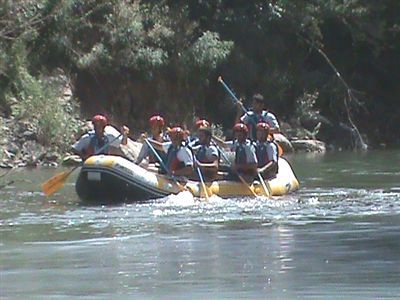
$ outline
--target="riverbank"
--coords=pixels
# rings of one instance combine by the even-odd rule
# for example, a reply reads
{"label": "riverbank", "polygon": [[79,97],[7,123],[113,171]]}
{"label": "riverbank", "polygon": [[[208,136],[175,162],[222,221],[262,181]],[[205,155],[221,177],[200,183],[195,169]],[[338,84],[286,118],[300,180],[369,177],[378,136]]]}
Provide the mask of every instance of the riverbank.
{"label": "riverbank", "polygon": [[[0,136],[0,146],[2,150],[0,156],[0,168],[31,167],[45,166],[56,167],[63,163],[63,158],[72,154],[68,151],[62,151],[63,148],[58,148],[51,145],[43,145],[40,140],[37,133],[39,129],[34,124],[28,120],[19,120],[13,117],[8,117],[0,116],[1,127]],[[311,139],[307,140],[303,138],[297,137],[292,138],[293,143],[290,141],[281,137],[279,141],[284,144],[284,150],[286,153],[297,152],[325,152],[325,145],[323,142]],[[90,128],[87,121],[77,119],[77,125],[80,129],[75,135],[71,137],[71,143]],[[139,144],[131,139],[129,144],[131,145],[128,150],[131,156],[136,157],[140,149]]]}
{"label": "riverbank", "polygon": [[[71,156],[70,146],[83,134],[91,129],[91,123],[80,116],[80,102],[76,100],[71,82],[62,72],[47,80],[58,82],[60,93],[52,102],[52,106],[58,108],[58,115],[44,114],[32,117],[17,117],[12,113],[3,112],[0,116],[1,127],[0,132],[0,168],[31,167],[45,166],[50,167],[56,167],[63,163],[65,157]],[[284,153],[303,152],[325,152],[327,148],[324,142],[315,139],[315,132],[311,132],[298,125],[291,125],[282,121],[281,127],[285,135],[276,135],[276,139],[282,146]],[[140,143],[133,141],[141,135],[141,130],[127,124],[131,129],[131,137],[128,147],[120,150],[129,157],[137,157],[141,147]],[[53,137],[47,137],[48,131],[53,131]],[[59,117],[62,111],[62,119]],[[44,123],[40,121],[46,119]],[[114,131],[113,127],[109,126]]]}

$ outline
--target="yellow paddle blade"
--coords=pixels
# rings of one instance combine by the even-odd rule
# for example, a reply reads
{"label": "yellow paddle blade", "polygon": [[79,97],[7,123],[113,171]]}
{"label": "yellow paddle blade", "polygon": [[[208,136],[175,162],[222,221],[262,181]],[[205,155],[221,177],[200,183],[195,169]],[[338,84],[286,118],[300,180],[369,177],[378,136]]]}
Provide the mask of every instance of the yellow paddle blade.
{"label": "yellow paddle blade", "polygon": [[258,173],[258,177],[262,186],[264,193],[266,197],[271,198],[272,194],[271,196],[271,189],[270,189],[268,181],[264,181],[264,179],[260,173]]}
{"label": "yellow paddle blade", "polygon": [[42,190],[45,195],[49,196],[53,194],[63,187],[66,180],[75,168],[72,170],[66,171],[59,173],[52,177],[41,185]]}
{"label": "yellow paddle blade", "polygon": [[[209,199],[209,194],[210,192],[204,182],[202,181],[201,183],[204,196],[205,196],[205,200],[208,201]],[[201,190],[200,192],[200,197],[201,195]]]}

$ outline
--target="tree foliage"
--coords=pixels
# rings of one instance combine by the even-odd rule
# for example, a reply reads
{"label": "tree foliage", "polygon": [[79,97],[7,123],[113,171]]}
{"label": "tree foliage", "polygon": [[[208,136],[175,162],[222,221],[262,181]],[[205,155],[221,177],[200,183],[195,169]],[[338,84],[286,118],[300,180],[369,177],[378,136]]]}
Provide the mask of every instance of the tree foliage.
{"label": "tree foliage", "polygon": [[42,79],[60,67],[74,80],[76,94],[83,104],[84,113],[105,111],[143,130],[148,115],[155,112],[163,112],[172,123],[184,120],[189,123],[194,115],[206,116],[228,127],[232,125],[234,110],[215,79],[221,74],[240,96],[248,98],[255,92],[261,92],[268,100],[268,105],[284,120],[291,122],[296,108],[302,110],[302,117],[310,115],[297,105],[304,95],[312,95],[312,109],[335,122],[352,123],[376,142],[388,142],[398,139],[399,109],[397,104],[400,61],[400,2],[395,0],[373,1],[349,0],[327,0],[301,1],[280,0],[260,1],[196,0],[182,1],[160,0],[155,1],[123,0],[61,0],[15,1],[8,0],[0,2],[0,103],[4,111],[11,111],[15,101],[23,103],[32,92],[24,81],[38,81],[37,89],[45,92],[48,88]]}

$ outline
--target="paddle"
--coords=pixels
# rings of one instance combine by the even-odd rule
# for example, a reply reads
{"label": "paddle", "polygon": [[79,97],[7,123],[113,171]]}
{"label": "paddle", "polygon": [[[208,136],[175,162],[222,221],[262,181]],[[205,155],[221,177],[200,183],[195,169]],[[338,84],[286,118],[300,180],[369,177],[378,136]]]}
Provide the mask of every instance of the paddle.
{"label": "paddle", "polygon": [[[239,102],[240,102],[238,98],[236,96],[224,81],[223,82],[222,76],[219,76],[218,78],[218,82],[220,82],[228,93],[229,93],[231,97],[235,104]],[[245,114],[248,110],[242,105],[241,106],[242,109]]]}
{"label": "paddle", "polygon": [[205,196],[207,202],[209,199],[209,198],[206,186],[204,180],[202,173],[200,169],[200,167],[196,166],[196,169],[201,182],[201,183]]}
{"label": "paddle", "polygon": [[[49,196],[53,194],[59,190],[64,186],[65,182],[67,179],[80,165],[78,165],[67,171],[64,171],[55,175],[42,184],[41,186],[43,193],[47,196]],[[97,149],[96,154],[100,153],[102,151],[109,145],[122,136],[122,134],[119,134],[118,136],[109,142],[104,145],[98,150]]]}
{"label": "paddle", "polygon": [[[236,96],[224,81],[223,82],[222,76],[219,76],[218,78],[218,82],[220,82],[229,94],[234,101],[236,103],[240,102],[238,98]],[[271,192],[270,194],[271,189],[268,182],[266,183],[260,173],[258,173],[259,180],[260,180],[266,195],[269,197],[271,197]],[[282,147],[278,144],[276,142],[276,144],[278,148],[278,155],[281,156],[283,155],[283,151]],[[246,114],[247,110],[243,105],[242,106],[241,104],[242,109]],[[273,139],[273,134],[272,137]]]}
{"label": "paddle", "polygon": [[196,170],[200,179],[203,190],[205,195],[206,201],[210,200],[209,199],[209,198],[206,185],[205,184],[204,178],[200,168],[197,163],[198,163],[198,161],[194,153],[192,148],[191,147],[187,147],[191,150],[193,158],[195,165]]}
{"label": "paddle", "polygon": [[[218,77],[218,82],[220,82],[231,97],[235,104],[239,102],[241,103],[237,97],[229,87],[224,81],[221,76]],[[279,157],[281,157],[283,154],[283,148],[277,143]],[[243,105],[242,103],[241,106],[241,107],[244,113],[247,113],[248,111]],[[273,135],[271,135],[272,137],[273,140]]]}
{"label": "paddle", "polygon": [[143,140],[145,141],[145,142],[159,162],[164,169],[167,173],[173,180],[177,185],[181,191],[188,190],[188,189],[181,184],[179,182],[176,177],[171,174],[166,166],[164,162],[157,152],[148,140],[147,138]]}
{"label": "paddle", "polygon": [[[237,172],[236,173],[241,182],[250,190],[253,195],[253,196],[257,197],[257,195],[251,188],[244,178]],[[214,144],[218,150],[221,154],[224,159],[228,164],[231,168],[231,164],[232,165],[230,161],[226,155],[224,150],[215,143]]]}
{"label": "paddle", "polygon": [[268,198],[271,198],[271,194],[269,184],[266,184],[264,180],[263,179],[262,175],[259,173],[257,173],[265,194]]}
{"label": "paddle", "polygon": [[237,172],[236,173],[240,180],[250,191],[253,195],[255,197],[259,196],[252,190],[250,186],[242,176]]}

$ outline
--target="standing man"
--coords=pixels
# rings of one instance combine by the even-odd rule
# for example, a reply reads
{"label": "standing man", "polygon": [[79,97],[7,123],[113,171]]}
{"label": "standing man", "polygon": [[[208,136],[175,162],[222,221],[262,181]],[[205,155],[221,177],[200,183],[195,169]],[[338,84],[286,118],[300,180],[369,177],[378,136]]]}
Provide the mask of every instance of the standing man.
{"label": "standing man", "polygon": [[264,110],[264,97],[260,94],[255,94],[252,98],[252,109],[249,110],[242,115],[241,115],[243,111],[247,111],[244,107],[242,102],[238,101],[237,104],[238,112],[237,110],[236,123],[241,122],[248,125],[250,132],[249,137],[250,135],[251,140],[256,141],[256,127],[258,123],[262,122],[268,124],[270,128],[270,133],[274,134],[275,133],[279,133],[280,129],[278,121],[275,115],[271,112],[267,110]]}
{"label": "standing man", "polygon": [[103,115],[98,114],[94,116],[91,121],[95,130],[89,132],[85,134],[72,146],[72,150],[75,154],[80,155],[83,161],[89,157],[93,155],[102,154],[109,154],[110,146],[119,147],[119,144],[126,145],[129,132],[129,128],[126,126],[121,126],[121,136],[116,139],[114,135],[105,133],[104,129],[108,124],[108,119]]}

